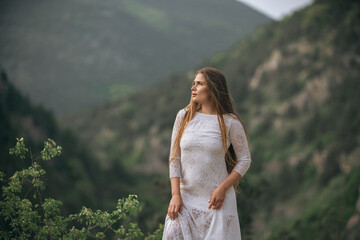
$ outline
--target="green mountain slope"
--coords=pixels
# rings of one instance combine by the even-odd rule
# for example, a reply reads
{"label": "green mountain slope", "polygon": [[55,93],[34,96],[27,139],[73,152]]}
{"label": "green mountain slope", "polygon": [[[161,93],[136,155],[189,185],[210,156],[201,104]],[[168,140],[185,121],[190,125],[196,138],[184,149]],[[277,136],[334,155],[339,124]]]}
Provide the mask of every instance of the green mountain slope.
{"label": "green mountain slope", "polygon": [[209,0],[185,0],[179,1],[157,0],[150,1],[140,0],[113,0],[101,1],[95,0],[81,1],[77,0],[43,1],[6,0],[0,2],[0,63],[12,78],[15,85],[35,103],[40,103],[54,111],[58,115],[96,105],[105,101],[121,97],[128,92],[162,80],[171,72],[186,69],[218,51],[227,49],[238,39],[252,32],[256,26],[271,21],[268,17],[234,0],[213,1]]}
{"label": "green mountain slope", "polygon": [[15,158],[9,154],[9,148],[16,144],[16,138],[24,137],[25,144],[29,147],[34,158],[40,156],[40,151],[44,148],[43,143],[48,138],[53,139],[57,144],[63,148],[62,155],[53,161],[41,162],[47,172],[46,185],[46,195],[61,200],[64,204],[63,211],[70,212],[78,211],[83,205],[94,208],[107,208],[116,206],[116,200],[131,193],[131,185],[136,181],[132,177],[125,172],[122,172],[122,168],[118,165],[108,171],[103,171],[99,168],[99,164],[94,158],[92,152],[79,142],[77,138],[72,132],[67,129],[60,129],[56,121],[52,112],[39,105],[34,105],[29,101],[28,97],[23,96],[20,92],[9,80],[5,72],[1,69],[0,88],[0,170],[8,176],[12,176],[14,172],[23,168],[27,167],[31,164],[29,154],[25,160]]}
{"label": "green mountain slope", "polygon": [[[51,197],[62,201],[64,205],[61,209],[64,213],[71,213],[78,212],[83,205],[95,209],[109,210],[114,209],[118,200],[134,193],[138,194],[140,203],[144,209],[134,221],[138,222],[143,232],[153,231],[158,228],[158,223],[162,221],[163,215],[162,211],[168,194],[167,188],[162,188],[164,180],[160,176],[146,175],[135,175],[125,169],[119,160],[108,169],[102,168],[91,149],[85,144],[81,143],[73,132],[68,129],[61,129],[58,125],[52,112],[40,105],[35,105],[15,87],[8,77],[5,71],[1,69],[0,87],[0,171],[11,177],[16,171],[29,166],[30,156],[23,160],[12,157],[9,153],[9,148],[14,146],[17,138],[24,137],[25,144],[29,147],[34,158],[38,157],[43,147],[44,141],[50,138],[63,148],[61,156],[52,161],[41,162],[47,173],[45,197]],[[158,199],[154,199],[152,194],[158,195]]]}
{"label": "green mountain slope", "polygon": [[225,73],[238,111],[249,131],[252,150],[253,163],[245,179],[241,182],[238,197],[238,205],[243,237],[247,239],[358,239],[360,235],[358,228],[360,216],[359,205],[360,159],[359,131],[360,121],[359,109],[360,95],[360,31],[355,27],[360,25],[360,4],[356,1],[320,0],[280,21],[259,28],[250,36],[240,41],[228,51],[214,55],[208,60],[194,67],[190,71],[173,74],[164,82],[135,93],[120,101],[115,101],[95,109],[85,111],[62,120],[62,124],[72,127],[91,148],[96,148],[96,155],[104,167],[110,167],[118,161],[137,173],[155,172],[164,175],[164,185],[169,188],[167,176],[167,161],[171,129],[176,112],[189,103],[191,82],[195,70],[203,66],[214,66]]}

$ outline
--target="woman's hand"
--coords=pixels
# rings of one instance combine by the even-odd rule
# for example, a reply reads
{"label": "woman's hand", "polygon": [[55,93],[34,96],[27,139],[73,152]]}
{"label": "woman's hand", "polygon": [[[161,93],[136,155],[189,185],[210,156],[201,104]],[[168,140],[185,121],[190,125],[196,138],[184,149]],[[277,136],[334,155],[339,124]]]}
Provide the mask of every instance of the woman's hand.
{"label": "woman's hand", "polygon": [[218,186],[212,193],[209,201],[208,202],[210,203],[208,207],[210,210],[211,206],[213,209],[220,209],[222,206],[225,198],[226,192],[224,187],[220,186]]}
{"label": "woman's hand", "polygon": [[182,213],[183,203],[182,198],[180,194],[175,194],[177,195],[173,195],[168,208],[168,214],[170,218],[170,219],[174,220],[175,219],[175,215],[176,217],[178,216],[178,212]]}

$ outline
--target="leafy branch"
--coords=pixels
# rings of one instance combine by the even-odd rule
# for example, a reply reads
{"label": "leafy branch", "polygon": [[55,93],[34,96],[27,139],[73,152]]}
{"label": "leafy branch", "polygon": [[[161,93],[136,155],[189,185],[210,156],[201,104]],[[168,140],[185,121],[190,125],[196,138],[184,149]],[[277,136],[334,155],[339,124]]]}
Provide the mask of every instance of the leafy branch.
{"label": "leafy branch", "polygon": [[[41,193],[45,188],[43,177],[46,172],[37,161],[39,159],[47,161],[61,155],[62,147],[56,145],[55,141],[48,138],[44,143],[44,148],[41,152],[40,156],[34,159],[30,150],[31,165],[27,169],[23,169],[14,173],[14,175],[6,179],[5,174],[0,171],[0,181],[3,182],[0,205],[0,220],[1,226],[0,235],[0,239],[62,239],[66,240],[75,239],[105,239],[107,233],[111,232],[121,239],[144,239],[144,235],[136,223],[132,222],[127,223],[130,217],[141,211],[141,207],[136,195],[131,194],[126,198],[119,199],[115,210],[111,212],[99,210],[94,211],[84,206],[79,213],[66,216],[62,216],[60,209],[62,202],[51,198],[47,198],[43,199]],[[29,149],[25,146],[23,138],[16,138],[17,142],[15,146],[9,150],[10,155],[15,155],[21,159],[25,159]],[[164,224],[160,224],[158,229],[153,233],[148,235],[145,239],[150,240],[161,239]]]}

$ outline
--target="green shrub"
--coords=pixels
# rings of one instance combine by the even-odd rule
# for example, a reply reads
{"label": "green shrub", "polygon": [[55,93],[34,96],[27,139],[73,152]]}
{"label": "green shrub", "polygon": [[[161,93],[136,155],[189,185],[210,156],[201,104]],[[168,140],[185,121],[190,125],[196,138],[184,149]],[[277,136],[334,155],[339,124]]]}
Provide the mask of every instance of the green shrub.
{"label": "green shrub", "polygon": [[[41,160],[48,161],[60,155],[62,150],[62,146],[57,146],[53,140],[49,139],[44,142],[44,148],[36,159],[30,154],[31,162],[31,166],[20,171],[16,171],[14,175],[6,179],[4,173],[0,171],[0,179],[2,183],[1,199],[0,204],[0,220],[1,226],[0,235],[0,239],[86,239],[90,238],[103,239],[109,235],[118,237],[120,239],[161,239],[163,228],[163,224],[159,224],[159,229],[145,238],[137,223],[131,222],[130,218],[142,210],[136,195],[131,194],[126,198],[119,199],[115,210],[111,212],[99,210],[94,211],[84,206],[79,213],[66,216],[61,215],[60,208],[63,202],[50,198],[44,198],[41,193],[45,188],[43,178],[46,173],[37,160]],[[24,160],[29,149],[25,146],[23,138],[17,138],[17,142],[14,148],[10,148],[9,153],[18,157]]]}

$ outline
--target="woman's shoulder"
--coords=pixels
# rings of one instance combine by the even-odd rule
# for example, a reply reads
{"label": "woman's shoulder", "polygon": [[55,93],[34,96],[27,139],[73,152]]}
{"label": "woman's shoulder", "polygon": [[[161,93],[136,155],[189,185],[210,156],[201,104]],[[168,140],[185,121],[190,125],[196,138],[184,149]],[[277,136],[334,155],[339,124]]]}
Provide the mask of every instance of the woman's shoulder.
{"label": "woman's shoulder", "polygon": [[232,113],[227,113],[224,115],[228,117],[228,118],[232,120],[233,119],[239,119],[236,117],[238,116]]}
{"label": "woman's shoulder", "polygon": [[182,108],[183,109],[178,110],[177,114],[177,118],[181,118],[185,115],[186,109]]}
{"label": "woman's shoulder", "polygon": [[236,127],[240,127],[242,126],[242,122],[239,120],[239,116],[237,114],[230,113],[226,114],[228,119],[230,120],[228,121],[230,126],[230,128]]}
{"label": "woman's shoulder", "polygon": [[186,110],[187,109],[183,108],[179,110],[178,109],[178,113],[184,114],[186,111]]}
{"label": "woman's shoulder", "polygon": [[176,114],[184,115],[186,111],[186,110],[187,109],[183,108],[177,111],[179,112]]}

